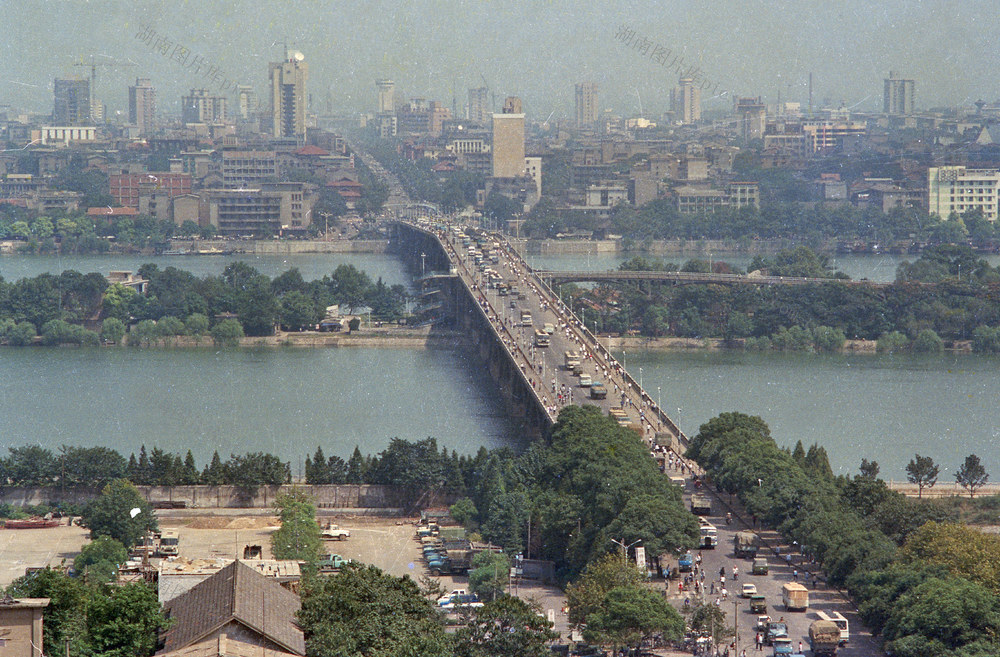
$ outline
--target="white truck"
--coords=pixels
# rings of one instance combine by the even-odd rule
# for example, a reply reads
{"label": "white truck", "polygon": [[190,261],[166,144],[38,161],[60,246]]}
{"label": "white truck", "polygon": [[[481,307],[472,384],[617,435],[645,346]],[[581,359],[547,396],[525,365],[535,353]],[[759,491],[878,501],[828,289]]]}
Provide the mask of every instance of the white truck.
{"label": "white truck", "polygon": [[350,531],[347,529],[341,529],[338,525],[328,524],[322,531],[321,536],[323,540],[335,540],[342,541],[347,540],[350,536]]}

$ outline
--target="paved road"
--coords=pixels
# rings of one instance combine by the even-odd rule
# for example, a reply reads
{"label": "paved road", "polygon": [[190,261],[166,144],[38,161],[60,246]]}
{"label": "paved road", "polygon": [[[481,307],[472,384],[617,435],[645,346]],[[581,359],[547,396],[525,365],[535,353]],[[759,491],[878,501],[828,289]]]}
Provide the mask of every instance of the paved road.
{"label": "paved road", "polygon": [[[734,615],[738,618],[740,652],[747,647],[747,654],[771,654],[769,647],[759,653],[754,648],[756,614],[749,612],[749,600],[737,596],[743,583],[751,581],[766,598],[769,616],[776,619],[783,617],[788,624],[789,635],[796,650],[800,640],[808,656],[808,626],[817,618],[816,611],[838,611],[848,617],[851,634],[850,643],[837,653],[842,657],[867,657],[884,654],[880,648],[880,643],[863,627],[855,611],[845,596],[823,583],[821,575],[816,567],[805,562],[801,554],[780,543],[779,535],[773,531],[758,531],[766,545],[761,550],[760,555],[769,558],[769,576],[750,576],[752,561],[736,557],[733,551],[733,538],[736,532],[750,528],[748,523],[741,520],[744,515],[738,504],[731,504],[728,494],[718,495],[703,489],[698,493],[710,495],[713,505],[713,514],[707,518],[718,530],[719,544],[716,549],[701,550],[702,567],[705,572],[705,594],[699,597],[712,604],[718,597],[720,567],[725,569],[728,599],[720,605],[732,622]],[[782,605],[781,586],[795,579],[793,572],[798,572],[797,580],[810,590],[809,609],[805,612],[787,612]],[[673,582],[669,597],[677,606],[682,606],[685,594],[677,593],[677,585]],[[730,508],[736,512],[732,524],[726,525],[726,513]],[[684,498],[690,503],[690,494],[696,489],[688,482]],[[733,582],[732,576],[734,565],[740,570],[738,580]],[[811,583],[810,570],[821,577],[816,584]],[[779,546],[780,556],[775,556],[773,546]],[[791,562],[786,562],[786,557],[791,551]],[[716,594],[710,594],[714,581]]]}

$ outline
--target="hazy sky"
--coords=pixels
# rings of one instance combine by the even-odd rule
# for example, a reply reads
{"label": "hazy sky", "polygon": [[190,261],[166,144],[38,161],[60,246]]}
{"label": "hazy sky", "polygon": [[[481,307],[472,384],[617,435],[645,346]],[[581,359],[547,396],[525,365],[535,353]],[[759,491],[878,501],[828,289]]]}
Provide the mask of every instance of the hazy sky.
{"label": "hazy sky", "polygon": [[675,0],[657,2],[461,1],[360,2],[201,0],[68,0],[0,0],[2,62],[0,105],[51,113],[53,78],[90,72],[72,64],[89,54],[136,63],[129,68],[98,67],[96,94],[113,111],[127,109],[127,86],[140,76],[152,78],[162,113],[179,113],[180,95],[191,88],[213,88],[216,84],[135,38],[144,25],[201,57],[224,76],[265,90],[268,63],[281,57],[284,42],[305,53],[314,112],[374,111],[376,78],[389,77],[397,81],[397,101],[415,95],[463,107],[469,87],[487,85],[501,102],[506,95],[520,95],[531,119],[573,114],[573,83],[590,79],[600,85],[600,106],[625,115],[637,114],[641,102],[647,116],[663,113],[677,75],[615,39],[620,25],[627,24],[652,42],[673,51],[715,86],[745,95],[762,95],[767,100],[808,100],[808,72],[814,72],[814,105],[843,104],[864,110],[881,109],[883,79],[891,69],[916,80],[917,108],[996,100],[1000,53],[995,44],[1000,28],[996,2],[934,0],[885,2],[810,0],[686,2]]}

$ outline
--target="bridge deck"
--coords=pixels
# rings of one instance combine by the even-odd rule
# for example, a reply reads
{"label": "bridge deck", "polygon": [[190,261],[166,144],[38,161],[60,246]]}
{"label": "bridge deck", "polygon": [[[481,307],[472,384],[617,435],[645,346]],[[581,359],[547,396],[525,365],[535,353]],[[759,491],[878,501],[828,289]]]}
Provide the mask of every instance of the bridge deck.
{"label": "bridge deck", "polygon": [[[501,234],[491,234],[491,238],[500,246],[500,262],[489,266],[506,281],[517,286],[518,296],[503,295],[491,287],[453,234],[414,225],[407,225],[437,239],[450,260],[453,268],[488,320],[496,337],[513,358],[522,377],[532,391],[536,402],[544,408],[550,423],[554,422],[561,406],[574,403],[591,403],[607,411],[612,407],[621,407],[648,442],[670,443],[679,453],[687,444],[687,437],[598,339],[558,298],[539,273],[533,272],[521,256]],[[591,400],[588,388],[581,387],[579,378],[563,367],[565,353],[571,350],[580,352],[584,372],[607,387],[607,399]],[[535,347],[533,343],[534,331],[547,323],[555,327],[548,347]],[[521,311],[529,311],[532,319],[528,325],[521,325]]]}

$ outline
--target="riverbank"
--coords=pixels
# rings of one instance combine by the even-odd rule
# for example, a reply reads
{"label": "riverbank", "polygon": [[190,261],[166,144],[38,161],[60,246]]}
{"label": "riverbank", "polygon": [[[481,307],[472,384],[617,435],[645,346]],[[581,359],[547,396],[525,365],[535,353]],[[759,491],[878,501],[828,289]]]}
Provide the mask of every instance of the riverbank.
{"label": "riverbank", "polygon": [[[442,330],[427,326],[417,328],[393,326],[381,326],[361,329],[345,333],[308,331],[298,332],[278,332],[274,335],[244,337],[239,339],[238,346],[246,348],[319,348],[342,347],[407,349],[440,348],[448,349],[467,344],[467,336],[456,331]],[[145,346],[159,348],[208,348],[216,346],[211,336],[174,336],[150,340]]]}

